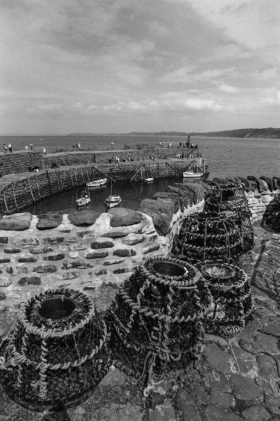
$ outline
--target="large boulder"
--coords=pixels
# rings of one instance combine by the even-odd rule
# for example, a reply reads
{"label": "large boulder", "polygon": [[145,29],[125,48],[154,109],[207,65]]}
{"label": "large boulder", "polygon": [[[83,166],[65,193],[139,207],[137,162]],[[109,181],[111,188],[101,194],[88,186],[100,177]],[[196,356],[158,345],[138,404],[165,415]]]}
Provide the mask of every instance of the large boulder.
{"label": "large boulder", "polygon": [[190,194],[189,192],[181,190],[180,188],[173,186],[167,186],[167,192],[175,193],[178,194],[181,200],[183,207],[188,208],[188,207],[193,205],[193,194]]}
{"label": "large boulder", "polygon": [[31,222],[32,218],[32,214],[27,212],[23,213],[15,214],[11,216],[6,216],[2,219],[0,219],[0,230],[13,231],[21,231],[29,229]]}
{"label": "large boulder", "polygon": [[173,213],[177,213],[180,207],[183,212],[183,205],[181,200],[179,194],[170,192],[158,192],[154,194],[153,199],[158,200],[168,201],[172,201],[174,206]]}
{"label": "large boulder", "polygon": [[94,211],[90,210],[84,210],[82,211],[78,211],[68,214],[69,221],[74,225],[77,226],[88,226],[93,225],[100,214]]}
{"label": "large boulder", "polygon": [[148,199],[143,199],[141,202],[141,210],[146,214],[152,217],[155,228],[159,234],[164,235],[168,234],[170,231],[170,225],[173,215],[173,205],[167,202],[159,202],[158,200]]}
{"label": "large boulder", "polygon": [[267,183],[268,187],[271,192],[273,191],[273,185],[272,178],[264,176],[261,176],[260,179],[263,180]]}
{"label": "large boulder", "polygon": [[213,182],[214,182],[218,184],[227,184],[227,180],[225,178],[215,177],[213,178]]}
{"label": "large boulder", "polygon": [[132,210],[120,207],[121,208],[114,208],[109,210],[109,212],[112,216],[110,223],[111,227],[117,227],[128,226],[137,224],[141,223],[143,218],[141,213],[137,211]]}
{"label": "large boulder", "polygon": [[39,220],[37,224],[36,223],[36,228],[40,230],[51,229],[58,227],[62,222],[62,215],[55,213],[57,214],[44,214],[39,216]]}
{"label": "large boulder", "polygon": [[245,186],[245,188],[247,191],[250,190],[250,184],[251,180],[250,182],[247,178],[243,177],[238,177],[238,178],[242,184],[243,183]]}
{"label": "large boulder", "polygon": [[259,193],[267,192],[269,191],[268,184],[263,180],[259,178],[259,179],[255,180],[257,181],[257,185]]}
{"label": "large boulder", "polygon": [[193,199],[193,203],[195,204],[199,202],[205,198],[205,193],[207,193],[207,191],[202,184],[196,183],[176,183],[175,186],[176,187],[180,188],[181,190],[185,191],[189,194],[190,194]]}
{"label": "large boulder", "polygon": [[273,180],[273,186],[274,190],[280,189],[280,177],[273,177],[272,182]]}

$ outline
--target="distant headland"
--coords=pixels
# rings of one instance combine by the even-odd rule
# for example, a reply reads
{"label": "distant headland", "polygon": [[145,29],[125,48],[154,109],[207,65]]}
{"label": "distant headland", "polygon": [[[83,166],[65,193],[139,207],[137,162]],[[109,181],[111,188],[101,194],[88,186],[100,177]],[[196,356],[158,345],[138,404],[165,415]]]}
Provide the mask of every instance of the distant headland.
{"label": "distant headland", "polygon": [[150,132],[143,132],[117,133],[98,134],[96,133],[71,133],[66,136],[90,136],[99,135],[130,136],[189,136],[187,135],[196,136],[219,137],[251,138],[271,138],[280,139],[280,128],[273,128],[272,127],[259,129],[253,128],[230,130],[225,131],[207,132],[186,132],[172,131]]}

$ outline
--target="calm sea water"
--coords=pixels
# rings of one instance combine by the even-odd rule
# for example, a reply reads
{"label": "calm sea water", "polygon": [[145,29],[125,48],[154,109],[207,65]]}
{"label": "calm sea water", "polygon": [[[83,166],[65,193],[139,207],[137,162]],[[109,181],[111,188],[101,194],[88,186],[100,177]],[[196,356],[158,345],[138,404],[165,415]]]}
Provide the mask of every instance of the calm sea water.
{"label": "calm sea water", "polygon": [[[268,139],[252,138],[248,139],[232,138],[191,137],[191,141],[198,145],[202,154],[208,161],[211,179],[215,177],[229,177],[254,175],[258,177],[262,175],[271,176],[280,176],[280,139]],[[115,150],[122,149],[125,144],[136,144],[143,143],[156,144],[163,142],[177,144],[187,138],[174,136],[132,136],[97,135],[93,136],[81,136],[77,137],[69,136],[1,136],[0,144],[11,143],[14,151],[23,150],[26,145],[33,144],[34,148],[53,148],[58,146],[71,147],[79,142],[82,147],[98,150],[105,148]],[[138,209],[142,198],[151,198],[156,191],[164,191],[167,186],[183,180],[176,179],[157,180],[152,184],[135,183],[131,186],[128,182],[115,184],[113,192],[122,196],[123,200],[122,206],[134,209]],[[75,207],[75,199],[80,197],[81,188],[57,195],[45,200],[33,207],[26,209],[36,214],[58,211],[68,211]],[[101,212],[104,208],[103,201],[110,193],[110,186],[103,189],[91,191],[91,208]]]}

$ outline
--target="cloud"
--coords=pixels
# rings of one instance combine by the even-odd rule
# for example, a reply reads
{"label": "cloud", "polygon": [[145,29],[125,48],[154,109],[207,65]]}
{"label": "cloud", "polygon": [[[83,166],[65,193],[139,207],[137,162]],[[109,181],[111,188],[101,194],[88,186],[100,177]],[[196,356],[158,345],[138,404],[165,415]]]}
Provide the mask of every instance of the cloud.
{"label": "cloud", "polygon": [[220,84],[222,85],[219,85],[219,89],[224,92],[231,93],[235,93],[239,92],[239,89],[233,86],[228,85],[224,84]]}

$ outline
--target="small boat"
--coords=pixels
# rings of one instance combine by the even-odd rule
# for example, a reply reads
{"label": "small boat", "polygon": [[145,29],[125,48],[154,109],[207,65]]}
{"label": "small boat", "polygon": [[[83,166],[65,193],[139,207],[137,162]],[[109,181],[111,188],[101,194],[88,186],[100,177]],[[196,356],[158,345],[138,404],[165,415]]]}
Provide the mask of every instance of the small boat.
{"label": "small boat", "polygon": [[89,187],[100,187],[105,185],[106,184],[107,184],[108,179],[106,178],[101,178],[103,179],[94,180],[86,183],[86,186]]}
{"label": "small boat", "polygon": [[121,203],[122,199],[119,195],[113,195],[112,192],[112,179],[111,181],[111,190],[110,195],[106,198],[104,202],[106,209],[112,208],[117,206]]}
{"label": "small boat", "polygon": [[114,142],[111,142],[111,145],[114,145]]}
{"label": "small boat", "polygon": [[[149,171],[146,166],[145,164],[145,172],[146,177],[144,178],[144,182],[146,183],[150,183],[154,181],[154,180],[153,176],[152,178],[151,167],[149,167]],[[141,177],[143,177],[142,172],[141,170]]]}
{"label": "small boat", "polygon": [[110,195],[104,202],[106,207],[108,208],[112,208],[118,206],[121,202],[122,200],[120,196],[118,195]]}
{"label": "small boat", "polygon": [[149,177],[147,178],[146,179],[145,177],[144,182],[149,183],[150,183],[154,181],[154,178],[153,177]]}
{"label": "small boat", "polygon": [[79,207],[87,205],[91,202],[90,196],[88,190],[83,190],[81,194],[81,196],[80,198],[76,200],[76,205]]}
{"label": "small boat", "polygon": [[200,178],[204,176],[204,172],[196,172],[196,173],[192,171],[187,171],[183,172],[183,177],[186,178]]}

